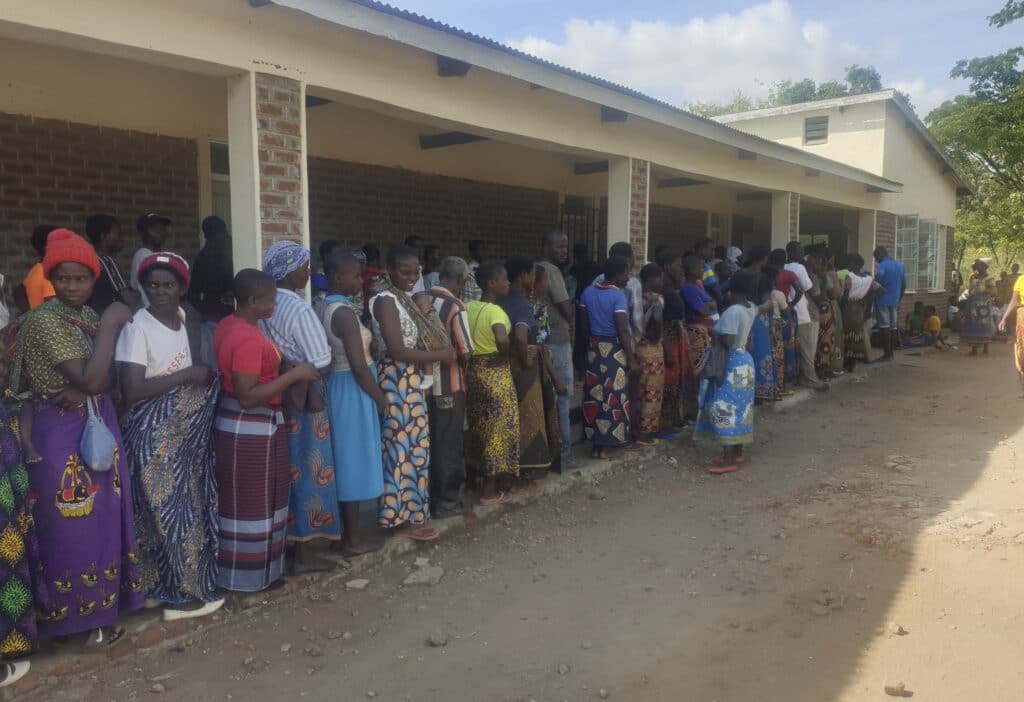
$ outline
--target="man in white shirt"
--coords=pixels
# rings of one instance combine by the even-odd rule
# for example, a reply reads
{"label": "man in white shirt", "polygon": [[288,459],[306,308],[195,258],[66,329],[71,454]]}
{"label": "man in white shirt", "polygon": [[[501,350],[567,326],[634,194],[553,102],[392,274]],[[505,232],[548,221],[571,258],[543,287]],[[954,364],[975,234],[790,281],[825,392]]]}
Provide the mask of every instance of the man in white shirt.
{"label": "man in white shirt", "polygon": [[150,213],[140,217],[137,222],[137,228],[143,244],[133,255],[130,272],[130,286],[140,294],[142,310],[148,307],[148,299],[138,280],[138,269],[143,260],[154,253],[163,250],[163,244],[168,237],[167,227],[172,223],[170,219],[162,215],[154,213]]}
{"label": "man in white shirt", "polygon": [[786,247],[788,261],[784,268],[797,276],[797,282],[805,293],[794,305],[797,316],[797,334],[801,363],[801,383],[816,389],[824,389],[828,386],[817,377],[815,369],[815,356],[817,348],[819,328],[816,314],[811,315],[807,293],[812,289],[813,284],[803,263],[804,254],[802,245],[797,241],[791,241]]}

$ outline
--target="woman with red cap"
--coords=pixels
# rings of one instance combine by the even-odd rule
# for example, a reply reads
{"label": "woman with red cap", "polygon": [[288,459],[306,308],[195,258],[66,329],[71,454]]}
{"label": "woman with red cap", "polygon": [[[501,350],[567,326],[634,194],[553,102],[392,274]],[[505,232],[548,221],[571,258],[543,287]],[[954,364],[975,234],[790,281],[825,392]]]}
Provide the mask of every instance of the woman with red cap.
{"label": "woman with red cap", "polygon": [[114,358],[119,362],[122,395],[129,411],[124,424],[124,445],[132,476],[132,494],[146,597],[166,603],[165,621],[203,616],[219,609],[224,600],[216,594],[217,562],[217,503],[212,432],[220,381],[207,365],[194,363],[181,302],[190,285],[190,271],[184,259],[173,253],[157,252],[140,261],[138,279],[149,305],[135,313],[118,338]]}
{"label": "woman with red cap", "polygon": [[[116,337],[131,313],[127,306],[115,301],[101,318],[86,305],[100,268],[94,248],[70,230],[58,229],[49,234],[42,268],[57,294],[26,317],[17,339],[12,385],[15,392],[27,391],[35,405],[31,439],[43,459],[29,471],[30,498],[39,539],[44,580],[50,600],[38,615],[40,635],[61,637],[88,631],[87,648],[108,648],[123,640],[126,631],[116,623],[120,613],[139,608],[143,602],[143,587],[136,544],[129,478],[114,407],[107,393]],[[112,465],[88,465],[80,447],[90,416],[98,418],[110,433],[95,443],[114,449]]]}

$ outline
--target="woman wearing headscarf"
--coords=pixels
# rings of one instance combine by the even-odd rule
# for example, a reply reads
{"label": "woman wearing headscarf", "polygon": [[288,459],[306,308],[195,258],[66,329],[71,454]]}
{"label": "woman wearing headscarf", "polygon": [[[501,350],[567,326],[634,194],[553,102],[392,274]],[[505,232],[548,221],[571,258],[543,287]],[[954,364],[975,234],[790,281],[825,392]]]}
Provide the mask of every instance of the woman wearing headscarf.
{"label": "woman wearing headscarf", "polygon": [[[284,403],[291,481],[288,528],[288,542],[296,548],[292,568],[295,574],[326,570],[333,566],[313,557],[307,547],[309,542],[320,539],[340,540],[340,519],[335,482],[335,464],[331,442],[330,414],[326,411],[325,390],[322,379],[311,383],[294,383],[284,395]],[[259,328],[278,347],[285,365],[306,363],[323,372],[330,365],[332,356],[323,324],[303,296],[310,279],[310,252],[299,244],[289,241],[280,241],[271,246],[264,255],[263,268],[275,281],[277,286],[275,310],[269,318],[259,320]]]}
{"label": "woman wearing headscarf", "polygon": [[225,600],[216,594],[217,502],[213,447],[211,435],[220,383],[216,374],[205,364],[193,364],[184,311],[180,305],[191,281],[186,261],[173,253],[158,252],[142,260],[137,275],[149,305],[136,313],[120,334],[114,354],[120,366],[122,399],[130,409],[124,422],[124,445],[132,476],[132,495],[146,597],[167,603],[163,618],[170,620],[204,616],[219,609]]}
{"label": "woman wearing headscarf", "polygon": [[863,272],[864,258],[856,254],[850,254],[847,259],[847,270],[843,280],[844,293],[841,299],[844,341],[845,371],[853,372],[858,361],[863,362],[867,361],[867,346],[864,327],[868,309],[872,299],[884,291],[870,274]]}
{"label": "woman wearing headscarf", "polygon": [[[64,636],[87,631],[86,648],[109,648],[123,640],[127,631],[116,624],[119,614],[142,607],[144,597],[134,525],[129,473],[113,403],[107,394],[116,336],[132,315],[128,307],[115,301],[100,317],[86,305],[101,267],[92,245],[67,229],[50,232],[43,261],[43,272],[57,293],[25,318],[18,335],[12,381],[14,392],[27,391],[35,404],[30,438],[43,459],[28,472],[30,493],[35,499],[33,508],[49,608],[38,613],[39,631],[42,636]],[[110,433],[101,443],[113,440],[113,465],[88,465],[80,447],[90,415],[95,416]]]}
{"label": "woman wearing headscarf", "polygon": [[[384,352],[377,365],[377,377],[387,404],[382,436],[384,491],[379,503],[378,525],[395,530],[396,535],[418,541],[433,541],[439,536],[431,525],[429,486],[430,438],[425,393],[425,367],[435,362],[454,364],[458,359],[435,313],[431,321],[410,296],[420,277],[418,252],[410,246],[396,246],[389,251],[387,257],[388,285],[370,300],[375,343]],[[429,348],[418,348],[422,343]]]}
{"label": "woman wearing headscarf", "polygon": [[992,304],[997,291],[995,279],[988,275],[988,262],[978,258],[972,265],[972,274],[968,282],[968,297],[964,306],[965,318],[960,334],[961,343],[971,346],[971,355],[978,355],[978,349],[982,347],[984,355],[988,353],[988,346],[992,339],[995,329],[992,313]]}

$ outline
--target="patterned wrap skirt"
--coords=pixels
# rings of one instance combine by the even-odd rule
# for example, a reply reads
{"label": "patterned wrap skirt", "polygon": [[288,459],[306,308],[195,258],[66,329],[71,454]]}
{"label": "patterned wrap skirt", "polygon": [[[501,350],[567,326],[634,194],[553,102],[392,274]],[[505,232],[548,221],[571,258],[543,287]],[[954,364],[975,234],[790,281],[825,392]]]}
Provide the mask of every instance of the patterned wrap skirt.
{"label": "patterned wrap skirt", "polygon": [[37,399],[34,408],[32,442],[44,460],[29,471],[30,490],[29,497],[36,527],[50,610],[38,613],[39,633],[43,636],[69,635],[115,624],[120,615],[141,607],[144,602],[144,588],[136,539],[130,484],[131,478],[113,405],[108,396],[98,396],[100,416],[117,441],[114,465],[109,471],[96,472],[86,467],[79,453],[79,445],[88,417],[87,408],[63,409]]}
{"label": "patterned wrap skirt", "polygon": [[793,386],[801,376],[801,366],[798,342],[796,310],[791,307],[788,311],[783,314],[781,335],[783,348],[784,370],[784,384]]}
{"label": "patterned wrap skirt", "polygon": [[255,592],[265,589],[283,576],[290,484],[287,435],[283,428],[284,417],[279,410],[267,406],[243,410],[234,398],[221,396],[214,424],[218,502],[218,528],[219,550],[217,583],[224,589],[243,592]]}
{"label": "patterned wrap skirt", "polygon": [[1024,386],[1024,314],[1017,314],[1016,318],[1014,355],[1015,365],[1020,383]]}
{"label": "patterned wrap skirt", "polygon": [[625,352],[617,337],[591,336],[588,345],[582,408],[584,417],[584,438],[599,447],[621,447],[631,442],[630,429],[632,409],[630,403],[628,378]]}
{"label": "patterned wrap skirt", "polygon": [[844,357],[847,362],[865,361],[867,357],[867,346],[864,329],[866,310],[866,304],[864,300],[851,301],[847,300],[843,310]]}
{"label": "patterned wrap skirt", "polygon": [[512,373],[518,405],[520,445],[519,456],[520,469],[533,470],[550,468],[552,461],[548,439],[547,417],[545,413],[542,380],[545,375],[537,346],[531,346],[527,352],[533,365],[526,367],[521,367],[517,364]]}
{"label": "patterned wrap skirt", "polygon": [[842,310],[839,300],[830,300],[833,316],[835,346],[832,356],[832,368],[835,372],[844,370],[845,348],[844,322]]}
{"label": "patterned wrap skirt", "polygon": [[833,358],[836,351],[835,337],[836,331],[833,309],[830,301],[818,302],[819,320],[819,335],[815,358],[815,367],[818,377],[824,378],[830,375],[833,368]]}
{"label": "patterned wrap skirt", "polygon": [[17,407],[0,404],[0,659],[18,658],[33,652],[38,648],[38,630],[35,611],[50,613],[49,596],[43,570],[35,525],[29,505],[29,473],[22,459]]}
{"label": "patterned wrap skirt", "polygon": [[387,357],[377,363],[378,381],[387,403],[381,434],[384,489],[378,504],[378,525],[391,529],[407,523],[420,525],[430,521],[429,480],[430,441],[427,405],[421,388],[422,374],[415,364],[400,362]]}
{"label": "patterned wrap skirt", "polygon": [[674,360],[671,367],[664,365],[663,394],[662,398],[660,427],[662,431],[668,431],[675,427],[681,426],[684,417],[683,400],[684,389],[690,382],[692,371],[689,342],[682,320],[666,321],[663,333],[669,356]]}
{"label": "patterned wrap skirt", "polygon": [[711,348],[713,341],[713,321],[707,317],[698,319],[689,319],[686,324],[686,329],[689,346],[689,354],[691,361],[691,372],[684,380],[684,405],[687,416],[696,417],[698,413],[699,402],[698,397],[700,390],[701,378],[706,360],[706,352]]}
{"label": "patterned wrap skirt", "polygon": [[[331,438],[332,417],[329,404],[325,395],[325,408],[320,412],[285,413],[289,454],[289,472],[291,481],[287,538],[289,542],[305,542],[317,539],[339,540],[341,527],[336,484],[336,465]],[[322,395],[326,393],[326,381],[320,380],[314,386]]]}
{"label": "patterned wrap skirt", "polygon": [[471,357],[466,369],[467,416],[469,429],[474,438],[475,455],[470,459],[481,471],[486,478],[502,474],[517,476],[520,471],[520,417],[516,401],[516,392],[508,359],[496,354]]}
{"label": "patterned wrap skirt", "polygon": [[722,446],[745,445],[753,442],[755,373],[753,357],[745,350],[734,349],[730,352],[724,380],[721,384],[709,382],[705,377],[701,382],[699,415],[694,430],[694,441],[714,441]]}
{"label": "patterned wrap skirt", "polygon": [[664,348],[661,342],[653,342],[643,339],[638,345],[637,354],[640,365],[639,386],[637,401],[638,428],[641,433],[652,434],[659,432],[662,416],[663,393],[665,388],[665,369]]}
{"label": "patterned wrap skirt", "polygon": [[972,346],[979,346],[991,343],[995,330],[995,325],[992,315],[992,298],[988,295],[972,295],[967,300],[964,306],[965,319],[960,332],[960,340],[962,344]]}
{"label": "patterned wrap skirt", "polygon": [[756,384],[755,389],[755,398],[760,400],[777,401],[782,399],[782,390],[779,380],[777,364],[773,347],[772,330],[774,320],[771,312],[759,312],[755,318],[750,334],[752,349],[751,355],[754,363]]}
{"label": "patterned wrap skirt", "polygon": [[776,368],[776,378],[777,392],[780,399],[785,393],[785,358],[783,338],[783,332],[785,325],[785,321],[778,315],[773,314],[771,331],[772,354]]}
{"label": "patterned wrap skirt", "polygon": [[171,604],[216,600],[218,539],[217,534],[217,500],[212,433],[220,384],[219,376],[207,385],[181,385],[159,397],[134,405],[124,424],[124,445],[132,476],[132,494],[143,581],[147,597]]}

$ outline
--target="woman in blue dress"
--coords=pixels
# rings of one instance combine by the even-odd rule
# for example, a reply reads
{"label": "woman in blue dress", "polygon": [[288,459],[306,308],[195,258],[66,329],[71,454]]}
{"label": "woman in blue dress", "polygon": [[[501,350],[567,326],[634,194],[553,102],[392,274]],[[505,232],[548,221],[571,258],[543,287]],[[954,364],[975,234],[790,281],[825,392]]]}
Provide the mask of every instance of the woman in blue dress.
{"label": "woman in blue dress", "polygon": [[331,417],[331,441],[336,468],[335,482],[343,529],[342,552],[347,558],[377,550],[381,544],[365,543],[359,531],[359,501],[379,498],[384,491],[381,439],[381,418],[387,407],[385,396],[377,382],[373,360],[370,353],[372,333],[359,322],[360,304],[355,299],[362,290],[361,264],[353,254],[339,252],[330,254],[324,264],[328,285],[328,294],[324,301],[322,320],[332,352],[332,361],[327,379],[327,394]]}
{"label": "woman in blue dress", "polygon": [[[710,472],[716,474],[735,472],[744,461],[742,447],[753,441],[753,414],[755,375],[753,358],[746,347],[758,308],[748,300],[757,291],[757,277],[747,271],[742,271],[730,280],[729,300],[731,304],[715,325],[713,347],[708,350],[699,395],[699,412],[694,431],[694,441],[714,440],[723,448],[722,456],[712,461]],[[716,362],[718,358],[727,360]]]}

